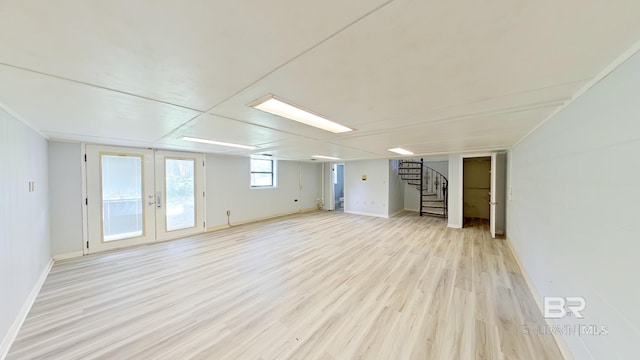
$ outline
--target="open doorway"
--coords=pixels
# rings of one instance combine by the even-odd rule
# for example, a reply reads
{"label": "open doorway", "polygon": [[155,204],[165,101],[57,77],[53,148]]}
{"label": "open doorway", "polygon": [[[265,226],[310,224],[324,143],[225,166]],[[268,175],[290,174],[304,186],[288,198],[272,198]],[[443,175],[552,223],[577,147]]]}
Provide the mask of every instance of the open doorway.
{"label": "open doorway", "polygon": [[481,157],[463,158],[463,226],[468,226],[472,224],[489,224],[491,212],[490,213],[491,191],[491,156]]}
{"label": "open doorway", "polygon": [[344,211],[344,164],[333,164],[332,167],[333,189],[334,203],[335,205],[334,210],[339,211]]}
{"label": "open doorway", "polygon": [[463,155],[459,170],[462,174],[460,183],[459,211],[460,226],[465,227],[471,225],[486,226],[488,221],[488,229],[493,239],[498,235],[505,235],[506,223],[506,174],[507,158],[505,152],[493,152],[495,153]]}

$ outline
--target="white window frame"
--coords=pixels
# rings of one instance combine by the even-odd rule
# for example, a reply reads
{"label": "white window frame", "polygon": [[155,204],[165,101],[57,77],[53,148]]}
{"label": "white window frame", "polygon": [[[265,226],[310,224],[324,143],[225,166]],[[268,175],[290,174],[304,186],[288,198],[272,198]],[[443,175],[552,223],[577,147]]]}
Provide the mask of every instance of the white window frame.
{"label": "white window frame", "polygon": [[[272,159],[250,158],[250,165],[249,170],[250,180],[250,189],[272,189],[277,187],[277,171],[276,160]],[[253,185],[251,182],[252,180],[251,175],[255,173],[261,173],[263,174],[270,173],[272,177],[272,185]],[[260,161],[271,161],[271,172],[267,172],[253,171],[252,170],[251,162],[255,160]]]}

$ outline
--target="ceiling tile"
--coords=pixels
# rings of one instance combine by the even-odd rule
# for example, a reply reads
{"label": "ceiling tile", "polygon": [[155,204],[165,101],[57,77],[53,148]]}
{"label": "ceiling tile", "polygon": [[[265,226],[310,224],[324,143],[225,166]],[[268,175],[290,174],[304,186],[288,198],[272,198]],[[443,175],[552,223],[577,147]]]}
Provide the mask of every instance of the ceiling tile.
{"label": "ceiling tile", "polygon": [[0,66],[0,102],[38,129],[56,139],[94,141],[99,138],[103,142],[121,141],[125,143],[150,144],[157,139],[200,114],[195,111],[102,89],[83,85],[51,77],[43,76],[11,68]]}
{"label": "ceiling tile", "polygon": [[68,0],[45,2],[34,0],[22,0],[3,5],[0,14],[0,63],[12,65],[197,109],[204,110],[230,96],[333,34],[383,4],[386,0],[323,1],[301,0],[286,0],[275,3],[257,0],[233,1],[163,1],[140,0],[135,1],[115,0],[99,2]]}

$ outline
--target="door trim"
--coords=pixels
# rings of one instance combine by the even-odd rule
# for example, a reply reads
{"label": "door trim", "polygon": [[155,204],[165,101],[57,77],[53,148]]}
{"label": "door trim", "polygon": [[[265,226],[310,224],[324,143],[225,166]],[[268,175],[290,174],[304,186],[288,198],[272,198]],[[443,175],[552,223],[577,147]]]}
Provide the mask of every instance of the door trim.
{"label": "door trim", "polygon": [[[164,241],[202,233],[206,231],[205,212],[206,193],[205,186],[205,156],[201,153],[185,152],[165,150],[154,150],[155,174],[154,185],[155,195],[159,192],[163,193],[163,203],[162,211],[158,211],[157,203],[154,208],[155,212],[155,237],[156,241]],[[166,227],[166,174],[165,159],[186,160],[194,160],[194,197],[195,225],[192,227],[168,231]]]}
{"label": "door trim", "polygon": [[[155,170],[154,151],[147,149],[100,145],[86,145],[87,164],[85,164],[86,190],[85,206],[87,213],[86,227],[87,231],[87,239],[83,247],[87,254],[95,253],[144,244],[156,242],[155,229],[155,214],[152,210],[155,204],[149,202],[153,194],[154,186],[153,182]],[[141,156],[142,210],[142,226],[143,234],[139,236],[106,242],[104,240],[104,218],[102,206],[102,155],[120,155],[118,154]]]}
{"label": "door trim", "polygon": [[[460,228],[464,228],[464,204],[463,200],[464,188],[464,159],[467,158],[488,157],[492,157],[492,169],[493,167],[493,156],[498,152],[481,152],[483,153],[464,154],[460,155],[459,168],[459,177],[460,175],[459,184],[459,195],[457,200],[459,205],[460,224]],[[490,223],[494,221],[493,219],[490,219]],[[493,185],[493,177],[492,179],[492,187]]]}

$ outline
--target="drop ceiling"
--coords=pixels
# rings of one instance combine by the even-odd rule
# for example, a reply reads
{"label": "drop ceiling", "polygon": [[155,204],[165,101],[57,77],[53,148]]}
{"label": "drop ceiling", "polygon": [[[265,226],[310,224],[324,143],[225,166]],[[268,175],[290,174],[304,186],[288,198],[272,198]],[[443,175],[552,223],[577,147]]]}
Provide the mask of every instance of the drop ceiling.
{"label": "drop ceiling", "polygon": [[[375,0],[187,1],[113,0],[109,2],[6,0],[0,7],[0,105],[51,139],[106,144],[161,148],[245,156],[257,153],[269,153],[280,159],[308,160],[312,154],[352,159],[394,157],[386,149],[400,146],[422,155],[503,149],[515,143],[571,98],[640,38],[640,2],[633,0],[598,1],[592,0],[509,0],[440,2],[421,0]],[[247,105],[270,93],[356,130],[337,135],[256,110]],[[257,146],[255,151],[182,141],[182,135]]]}

